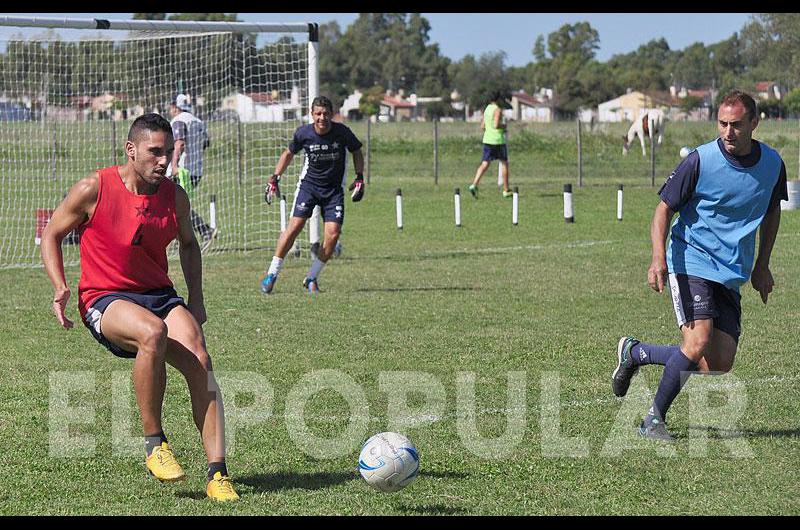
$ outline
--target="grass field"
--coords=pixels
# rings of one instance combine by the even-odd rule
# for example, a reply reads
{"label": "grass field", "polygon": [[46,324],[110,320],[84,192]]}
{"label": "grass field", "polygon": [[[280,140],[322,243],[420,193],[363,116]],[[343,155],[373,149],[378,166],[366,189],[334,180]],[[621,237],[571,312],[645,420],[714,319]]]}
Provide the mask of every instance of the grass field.
{"label": "grass field", "polygon": [[[624,221],[616,221],[616,179],[574,190],[575,224],[563,222],[562,184],[573,180],[522,171],[525,154],[511,151],[513,183],[520,185],[520,225],[511,226],[511,203],[495,193],[496,165],[488,173],[479,200],[462,195],[462,228],[453,226],[453,187],[465,188],[477,162],[476,153],[445,152],[440,186],[408,169],[424,166],[412,141],[407,152],[385,153],[362,204],[347,204],[343,255],[329,264],[320,280],[323,293],[312,298],[300,289],[308,260],[289,259],[273,295],[262,297],[257,288],[270,252],[216,253],[204,261],[207,342],[224,392],[229,424],[239,422],[227,460],[242,500],[225,506],[204,499],[205,460],[191,417],[185,383],[169,368],[163,424],[190,480],[163,486],[145,474],[134,395],[123,390],[132,364],[106,353],[80,324],[71,332],[60,329],[49,308],[51,289],[42,269],[2,270],[0,341],[0,430],[6,474],[0,493],[1,514],[800,514],[800,429],[795,418],[800,391],[796,322],[800,314],[796,278],[800,273],[800,215],[785,211],[772,262],[777,287],[765,308],[750,285],[743,287],[743,332],[734,372],[717,378],[693,377],[670,411],[669,426],[680,439],[672,448],[635,438],[634,428],[649,405],[663,369],[643,367],[626,399],[613,398],[610,385],[618,337],[629,333],[652,342],[675,343],[679,337],[668,294],[656,295],[645,286],[650,254],[649,219],[658,199],[647,174],[620,173],[626,180]],[[360,444],[371,434],[396,427],[402,420],[420,423],[401,429],[415,441],[422,461],[418,480],[402,492],[382,495],[368,488],[355,471]],[[411,392],[406,413],[400,414],[379,381],[400,370],[444,393],[441,401]],[[351,407],[342,395],[327,388],[309,397],[301,413],[293,396],[323,370],[333,370],[333,381],[347,385],[358,404],[360,391],[368,408]],[[72,437],[92,437],[96,448],[71,457],[59,456],[70,444],[52,443],[54,421],[70,407],[79,408],[68,431]],[[304,445],[304,441],[340,438],[327,459]],[[696,405],[706,391],[712,411],[739,404],[739,415],[704,413]],[[403,187],[404,230],[395,229],[394,191]],[[54,391],[74,372],[79,385],[61,402]],[[485,451],[486,439],[503,436],[509,426],[507,443]],[[171,263],[178,292],[186,294],[179,265]],[[310,434],[297,441],[297,417],[303,418]],[[76,297],[78,268],[70,268],[67,274]],[[120,431],[130,444],[113,440]],[[414,389],[398,382],[396,390]]]}

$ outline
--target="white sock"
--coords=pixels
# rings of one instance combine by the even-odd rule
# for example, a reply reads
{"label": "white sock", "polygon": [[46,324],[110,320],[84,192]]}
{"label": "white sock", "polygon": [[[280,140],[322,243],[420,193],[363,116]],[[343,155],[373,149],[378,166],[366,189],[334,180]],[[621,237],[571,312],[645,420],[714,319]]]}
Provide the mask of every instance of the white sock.
{"label": "white sock", "polygon": [[311,278],[316,279],[321,272],[326,263],[321,261],[317,258],[315,258],[312,263],[306,278]]}
{"label": "white sock", "polygon": [[277,275],[282,268],[284,260],[281,258],[274,256],[267,272],[267,274],[273,274]]}

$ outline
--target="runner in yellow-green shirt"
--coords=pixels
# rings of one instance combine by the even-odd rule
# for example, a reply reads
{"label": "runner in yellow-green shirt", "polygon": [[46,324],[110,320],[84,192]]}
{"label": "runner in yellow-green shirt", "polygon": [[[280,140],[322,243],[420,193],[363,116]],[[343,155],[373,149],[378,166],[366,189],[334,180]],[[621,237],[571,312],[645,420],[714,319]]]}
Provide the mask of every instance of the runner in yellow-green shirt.
{"label": "runner in yellow-green shirt", "polygon": [[503,197],[509,197],[513,195],[509,186],[509,174],[507,148],[505,134],[507,126],[503,117],[501,105],[505,104],[505,99],[501,91],[493,91],[491,101],[484,111],[484,115],[481,124],[481,128],[484,132],[483,139],[483,153],[482,160],[477,169],[473,183],[469,186],[469,190],[473,197],[477,198],[479,182],[493,160],[499,160],[503,182]]}

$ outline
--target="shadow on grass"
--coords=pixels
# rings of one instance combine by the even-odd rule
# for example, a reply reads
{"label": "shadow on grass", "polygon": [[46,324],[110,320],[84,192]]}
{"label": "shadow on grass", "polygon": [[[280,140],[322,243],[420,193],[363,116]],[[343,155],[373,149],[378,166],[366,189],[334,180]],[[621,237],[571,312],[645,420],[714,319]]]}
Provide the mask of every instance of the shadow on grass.
{"label": "shadow on grass", "polygon": [[295,489],[316,490],[345,483],[349,481],[361,479],[359,475],[355,472],[313,473],[293,473],[281,473],[250,475],[235,479],[234,482],[249,486],[260,492],[266,492]]}
{"label": "shadow on grass", "polygon": [[397,507],[404,512],[425,515],[463,515],[468,513],[464,510],[456,507],[439,504],[426,504],[422,505],[405,505]]}
{"label": "shadow on grass", "polygon": [[355,292],[400,292],[419,291],[423,292],[434,291],[475,291],[480,290],[480,288],[474,287],[400,287],[396,288],[360,288],[355,290]]}
{"label": "shadow on grass", "polygon": [[690,431],[705,431],[710,439],[725,439],[748,438],[800,438],[800,429],[757,430],[752,430],[742,429],[738,430],[730,429],[722,429],[714,426],[696,425],[688,425],[687,429]]}

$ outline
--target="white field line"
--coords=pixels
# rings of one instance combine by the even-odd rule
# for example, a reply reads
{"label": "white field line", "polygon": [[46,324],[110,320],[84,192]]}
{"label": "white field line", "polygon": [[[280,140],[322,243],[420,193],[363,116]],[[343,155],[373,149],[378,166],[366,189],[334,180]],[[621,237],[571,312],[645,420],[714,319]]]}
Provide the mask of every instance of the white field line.
{"label": "white field line", "polygon": [[[745,381],[741,380],[728,384],[723,383],[714,385],[715,390],[723,390],[727,388],[736,388],[740,382],[749,388],[767,387],[800,380],[800,375],[784,376],[776,375],[763,378],[753,379]],[[466,415],[452,412],[440,416],[427,414],[392,419],[416,423],[432,423],[440,421],[449,421],[466,418]],[[561,402],[559,406],[564,409],[579,408],[602,405],[609,405],[624,399],[611,396],[587,400],[576,400]],[[476,410],[474,415],[503,415],[525,413],[533,409],[507,408],[489,408]],[[302,417],[307,420],[324,421],[342,421],[354,419],[363,419],[358,415],[347,416],[341,415],[322,415],[318,416],[306,414]],[[367,419],[371,423],[378,423],[385,422],[387,418],[371,416]],[[287,417],[290,415],[286,414],[280,417]]]}

